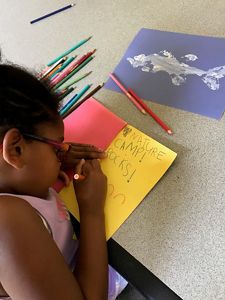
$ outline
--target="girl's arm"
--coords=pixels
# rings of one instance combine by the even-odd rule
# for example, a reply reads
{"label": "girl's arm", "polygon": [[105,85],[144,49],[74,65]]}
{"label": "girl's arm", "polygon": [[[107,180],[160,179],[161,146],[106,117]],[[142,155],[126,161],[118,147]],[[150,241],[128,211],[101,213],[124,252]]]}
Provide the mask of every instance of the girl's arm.
{"label": "girl's arm", "polygon": [[107,249],[106,245],[105,228],[104,205],[106,194],[106,179],[101,170],[99,160],[83,161],[77,167],[77,172],[83,174],[86,178],[83,180],[78,182],[74,181],[75,190],[80,212],[80,234],[78,256],[76,268],[74,273],[86,298],[94,300],[103,300],[107,299],[108,268]]}
{"label": "girl's arm", "polygon": [[19,198],[8,196],[1,196],[0,203],[0,281],[4,289],[13,300],[27,299],[38,300],[47,300],[51,299],[58,300],[76,300],[93,299],[84,296],[76,279],[68,268],[60,252],[52,238],[44,226],[42,221],[33,208],[25,201]]}

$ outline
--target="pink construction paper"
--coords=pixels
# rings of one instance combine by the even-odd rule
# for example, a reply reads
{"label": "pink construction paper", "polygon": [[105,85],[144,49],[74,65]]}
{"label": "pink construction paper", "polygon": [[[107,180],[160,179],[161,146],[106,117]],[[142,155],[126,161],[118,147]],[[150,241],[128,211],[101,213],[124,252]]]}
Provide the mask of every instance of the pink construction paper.
{"label": "pink construction paper", "polygon": [[65,142],[76,142],[81,143],[92,144],[102,149],[106,149],[115,137],[120,131],[127,123],[109,110],[96,100],[94,98],[90,98],[75,110],[67,117],[64,120],[65,127],[64,138]]}
{"label": "pink construction paper", "polygon": [[[96,146],[104,150],[109,146],[112,141],[127,123],[109,110],[94,98],[90,98],[81,105],[68,116],[64,120],[64,140],[67,142],[73,142],[78,143],[91,144]],[[54,185],[54,189],[59,192],[64,186],[62,181],[58,180]],[[72,180],[73,172],[68,172],[69,176]]]}

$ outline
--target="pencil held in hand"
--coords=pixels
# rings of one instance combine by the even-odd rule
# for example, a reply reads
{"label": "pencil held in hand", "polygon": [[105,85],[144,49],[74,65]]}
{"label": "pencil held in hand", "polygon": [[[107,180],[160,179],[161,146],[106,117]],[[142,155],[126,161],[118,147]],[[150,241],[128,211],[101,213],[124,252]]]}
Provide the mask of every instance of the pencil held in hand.
{"label": "pencil held in hand", "polygon": [[81,181],[85,179],[85,177],[82,173],[82,168],[85,163],[85,159],[81,159],[79,163],[77,164],[76,169],[76,173],[74,175],[74,180],[79,181]]}
{"label": "pencil held in hand", "polygon": [[74,174],[74,180],[81,181],[79,180],[84,180],[85,178],[85,176],[81,174],[76,174],[78,173]]}

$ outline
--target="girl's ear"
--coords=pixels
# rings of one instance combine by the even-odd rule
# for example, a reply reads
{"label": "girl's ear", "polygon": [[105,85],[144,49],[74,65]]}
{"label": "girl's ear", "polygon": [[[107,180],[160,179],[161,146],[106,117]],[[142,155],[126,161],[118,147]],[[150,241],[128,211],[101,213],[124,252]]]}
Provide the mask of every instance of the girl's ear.
{"label": "girl's ear", "polygon": [[2,145],[3,158],[6,162],[12,166],[17,169],[19,169],[23,167],[25,163],[23,154],[25,147],[25,141],[22,135],[18,129],[17,128],[13,128],[9,130],[5,134]]}

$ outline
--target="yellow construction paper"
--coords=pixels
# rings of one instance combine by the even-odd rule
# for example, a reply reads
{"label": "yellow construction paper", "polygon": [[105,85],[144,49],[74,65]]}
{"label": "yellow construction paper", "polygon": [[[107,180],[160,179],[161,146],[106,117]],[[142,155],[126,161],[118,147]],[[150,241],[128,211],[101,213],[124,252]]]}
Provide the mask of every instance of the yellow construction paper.
{"label": "yellow construction paper", "polygon": [[[126,125],[113,140],[107,149],[108,157],[101,161],[102,170],[108,176],[108,188],[105,206],[106,232],[107,241],[135,209],[168,169],[176,157],[176,153],[156,141],[130,125]],[[72,182],[69,187],[62,190],[60,194],[72,214],[79,220],[79,213]]]}

